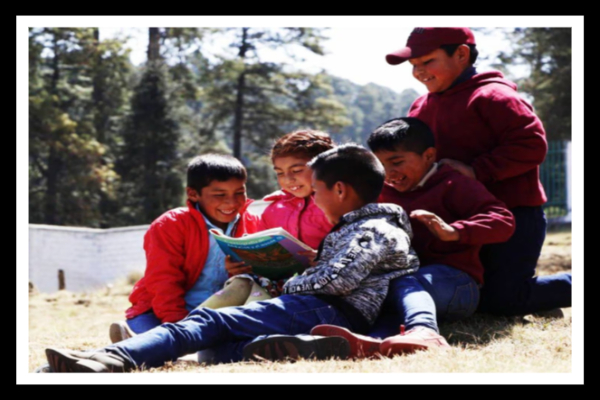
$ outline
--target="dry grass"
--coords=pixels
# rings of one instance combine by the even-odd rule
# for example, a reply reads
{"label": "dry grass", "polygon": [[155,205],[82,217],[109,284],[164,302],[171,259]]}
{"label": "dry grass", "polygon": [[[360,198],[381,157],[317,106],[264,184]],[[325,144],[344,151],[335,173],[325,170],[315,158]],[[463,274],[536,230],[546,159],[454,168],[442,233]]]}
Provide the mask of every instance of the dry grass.
{"label": "dry grass", "polygon": [[[571,322],[571,309],[564,309],[565,319],[556,319],[528,316],[524,318],[494,318],[483,315],[477,315],[464,322],[440,325],[440,329],[453,348],[447,352],[439,351],[421,352],[406,356],[373,360],[351,361],[332,360],[328,361],[270,362],[251,362],[211,366],[180,362],[142,372],[143,374],[158,372],[263,373],[277,372],[282,373],[388,373],[392,372],[443,373],[457,372],[461,373],[480,372],[507,373],[540,372],[566,373],[571,372]],[[111,322],[123,318],[123,310],[128,307],[127,297],[131,289],[131,283],[123,280],[112,287],[92,293],[80,293],[60,292],[52,294],[29,294],[29,372],[45,362],[44,349],[48,347],[61,347],[75,349],[88,349],[101,347],[109,343],[108,328]],[[549,233],[540,262],[540,274],[571,271],[571,236],[570,232]]]}

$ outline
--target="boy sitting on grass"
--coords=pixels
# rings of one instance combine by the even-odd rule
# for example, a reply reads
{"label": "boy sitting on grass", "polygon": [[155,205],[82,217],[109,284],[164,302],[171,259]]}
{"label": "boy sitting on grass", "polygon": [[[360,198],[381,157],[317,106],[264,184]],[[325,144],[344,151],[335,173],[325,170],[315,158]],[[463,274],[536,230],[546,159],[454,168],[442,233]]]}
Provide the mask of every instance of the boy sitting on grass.
{"label": "boy sitting on grass", "polygon": [[225,266],[225,256],[208,230],[216,229],[229,236],[239,237],[246,233],[256,232],[260,218],[246,212],[247,207],[251,202],[246,196],[247,169],[236,159],[230,155],[207,154],[195,157],[187,166],[187,206],[167,211],[153,222],[144,237],[144,247],[147,262],[144,276],[135,285],[129,299],[132,305],[125,313],[127,320],[113,323],[110,328],[110,339],[114,343],[151,329],[165,322],[177,322],[221,288],[229,276]]}
{"label": "boy sitting on grass", "polygon": [[[373,154],[358,145],[345,145],[327,151],[314,158],[309,164],[313,171],[312,183],[315,193],[314,201],[334,226],[320,246],[315,265],[285,284],[284,295],[270,300],[255,302],[242,306],[218,309],[196,308],[182,322],[166,323],[147,332],[96,351],[86,352],[67,350],[47,349],[46,354],[52,369],[57,372],[120,372],[138,368],[158,367],[181,356],[221,344],[248,341],[260,335],[271,334],[302,334],[319,324],[334,324],[360,332],[366,332],[375,320],[387,293],[390,279],[414,272],[418,269],[418,260],[410,245],[410,227],[406,213],[398,206],[390,204],[375,204],[384,183],[384,168]],[[293,346],[285,346],[276,356],[285,356],[285,352],[315,355],[322,358],[335,354],[348,355],[348,344],[344,338],[317,338],[309,341],[297,340]]]}
{"label": "boy sitting on grass", "polygon": [[[311,334],[329,336],[343,336],[350,342],[353,356],[368,356],[379,353],[388,355],[435,347],[449,347],[446,341],[438,332],[437,321],[464,319],[476,311],[479,299],[479,288],[483,283],[484,270],[478,255],[483,244],[507,241],[515,230],[514,218],[510,211],[479,182],[465,176],[449,166],[436,163],[436,151],[433,133],[425,123],[415,118],[408,117],[390,120],[379,127],[368,138],[368,145],[385,167],[386,183],[379,198],[379,202],[399,204],[416,221],[411,225],[414,231],[413,246],[419,257],[421,266],[416,273],[393,280],[383,313],[369,335],[376,338],[388,338],[383,341],[354,334],[338,327],[320,326],[312,330]],[[397,329],[402,323],[401,334],[397,335]]]}

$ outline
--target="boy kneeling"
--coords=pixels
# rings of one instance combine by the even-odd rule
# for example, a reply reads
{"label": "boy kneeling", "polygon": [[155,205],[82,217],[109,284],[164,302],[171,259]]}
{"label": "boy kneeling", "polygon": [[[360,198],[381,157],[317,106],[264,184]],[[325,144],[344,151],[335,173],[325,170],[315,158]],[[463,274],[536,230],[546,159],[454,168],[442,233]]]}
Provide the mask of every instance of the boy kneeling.
{"label": "boy kneeling", "polygon": [[[389,355],[434,347],[449,347],[446,341],[438,332],[437,321],[463,319],[474,313],[479,302],[479,288],[483,283],[483,268],[478,255],[483,244],[507,241],[514,232],[515,226],[512,213],[479,182],[463,175],[449,166],[436,163],[436,152],[433,131],[419,119],[408,117],[388,121],[376,129],[367,140],[368,145],[385,167],[386,183],[379,198],[381,202],[399,204],[416,220],[412,225],[414,235],[412,244],[420,259],[420,269],[415,273],[392,281],[382,316],[378,319],[368,337],[354,334],[342,328],[331,326],[318,326],[310,332],[316,335],[345,337],[351,344],[351,356],[358,357],[379,353]],[[400,336],[396,329],[402,324]]]}
{"label": "boy kneeling", "polygon": [[[183,355],[223,344],[250,340],[265,334],[301,334],[320,324],[333,324],[359,332],[366,332],[373,323],[387,294],[390,280],[418,270],[418,260],[410,245],[411,233],[407,215],[399,206],[388,204],[374,204],[382,189],[385,175],[383,166],[372,153],[357,145],[344,145],[321,154],[308,163],[312,169],[316,203],[335,226],[321,244],[315,266],[285,284],[283,296],[238,307],[232,307],[214,310],[198,307],[179,323],[166,323],[147,332],[93,352],[47,349],[46,354],[52,369],[57,372],[120,372],[143,367],[158,367]],[[341,346],[349,344],[338,340],[337,344]]]}

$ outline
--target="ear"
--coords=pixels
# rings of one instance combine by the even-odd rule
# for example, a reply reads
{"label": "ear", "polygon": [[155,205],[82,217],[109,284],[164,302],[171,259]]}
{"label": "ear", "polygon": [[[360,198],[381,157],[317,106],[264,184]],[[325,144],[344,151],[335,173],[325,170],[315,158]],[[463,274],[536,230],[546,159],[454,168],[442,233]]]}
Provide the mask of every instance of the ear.
{"label": "ear", "polygon": [[332,189],[338,201],[342,201],[347,197],[348,193],[348,186],[343,182],[339,181],[334,184]]}
{"label": "ear", "polygon": [[194,189],[190,187],[186,187],[186,192],[188,200],[192,201],[193,202],[198,202],[201,197],[201,195]]}
{"label": "ear", "polygon": [[458,47],[455,53],[458,59],[458,60],[461,64],[468,65],[469,63],[470,53],[470,49],[467,44],[463,44]]}
{"label": "ear", "polygon": [[437,150],[433,147],[429,147],[423,152],[423,156],[425,160],[425,161],[430,162],[432,163],[436,161],[437,154]]}

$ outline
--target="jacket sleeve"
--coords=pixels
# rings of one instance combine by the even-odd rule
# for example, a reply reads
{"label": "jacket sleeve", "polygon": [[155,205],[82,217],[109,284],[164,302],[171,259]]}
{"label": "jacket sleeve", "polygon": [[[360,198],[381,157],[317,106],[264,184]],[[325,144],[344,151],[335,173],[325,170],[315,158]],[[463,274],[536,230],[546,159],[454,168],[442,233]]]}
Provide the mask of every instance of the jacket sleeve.
{"label": "jacket sleeve", "polygon": [[152,224],[144,239],[144,247],[146,252],[147,264],[145,275],[146,284],[148,292],[152,294],[152,307],[154,314],[163,322],[176,322],[186,317],[188,313],[184,300],[186,280],[184,269],[185,256],[184,247],[185,241],[184,228],[181,223],[163,216]]}
{"label": "jacket sleeve", "polygon": [[333,258],[326,262],[318,261],[316,266],[308,269],[302,274],[288,281],[284,286],[284,293],[289,294],[295,293],[345,296],[357,288],[362,280],[366,278],[382,259],[387,249],[384,243],[384,235],[368,230],[363,230],[339,248]]}
{"label": "jacket sleeve", "polygon": [[494,134],[497,145],[488,153],[483,154],[476,158],[471,164],[478,180],[485,183],[497,181],[520,175],[540,165],[543,161],[547,152],[547,143],[542,123],[532,110],[531,106],[521,99],[512,89],[502,86],[488,98],[481,96],[479,100],[478,112]]}
{"label": "jacket sleeve", "polygon": [[459,176],[452,184],[444,200],[450,209],[462,219],[449,224],[460,233],[459,243],[473,245],[479,245],[504,242],[510,238],[514,232],[515,228],[514,216],[501,201],[494,197],[484,186],[481,182],[463,176]]}

